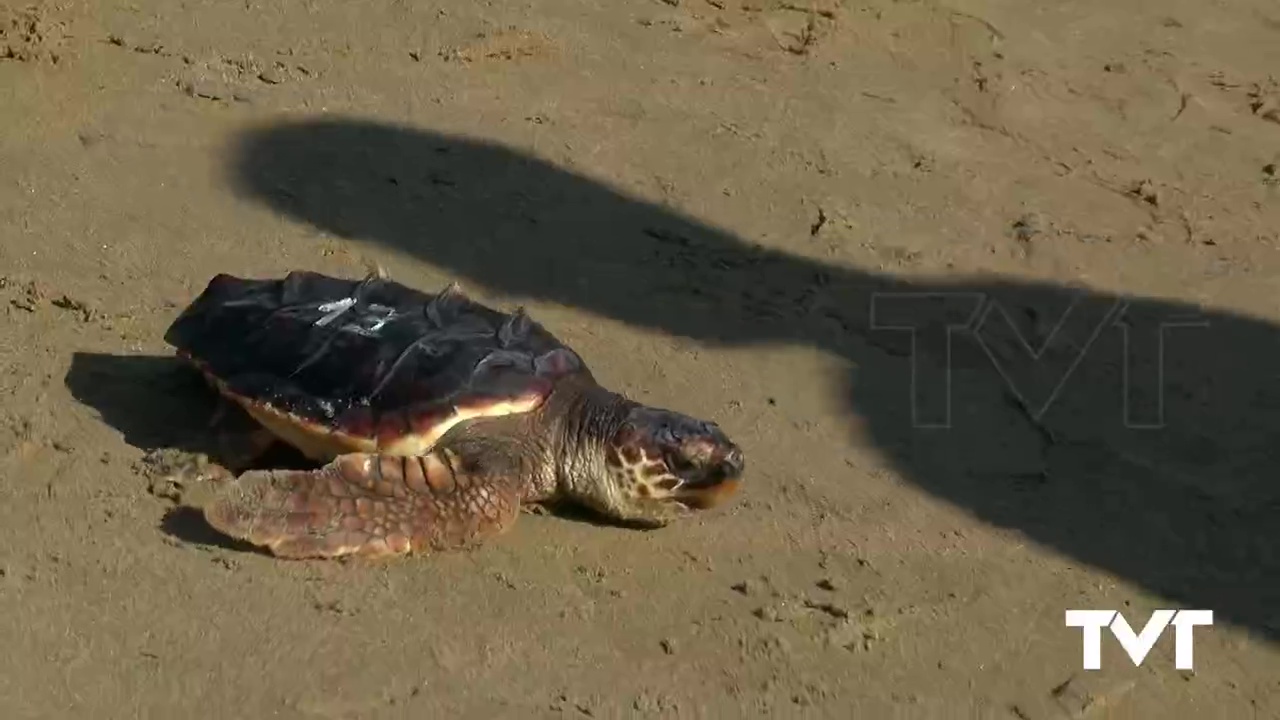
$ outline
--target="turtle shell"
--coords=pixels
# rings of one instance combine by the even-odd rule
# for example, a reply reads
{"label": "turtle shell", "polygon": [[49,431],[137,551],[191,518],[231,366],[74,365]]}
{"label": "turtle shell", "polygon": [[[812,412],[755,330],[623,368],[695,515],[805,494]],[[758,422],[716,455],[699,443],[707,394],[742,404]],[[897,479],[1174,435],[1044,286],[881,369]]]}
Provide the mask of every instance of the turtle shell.
{"label": "turtle shell", "polygon": [[556,380],[571,374],[591,375],[578,356],[521,310],[506,314],[472,301],[454,284],[434,296],[374,274],[360,281],[297,270],[277,279],[247,279],[219,273],[169,327],[164,339],[199,368],[213,385],[276,435],[314,459],[324,461],[346,452],[378,452],[403,455],[422,454],[453,426],[470,419],[527,412],[538,407],[550,393]]}

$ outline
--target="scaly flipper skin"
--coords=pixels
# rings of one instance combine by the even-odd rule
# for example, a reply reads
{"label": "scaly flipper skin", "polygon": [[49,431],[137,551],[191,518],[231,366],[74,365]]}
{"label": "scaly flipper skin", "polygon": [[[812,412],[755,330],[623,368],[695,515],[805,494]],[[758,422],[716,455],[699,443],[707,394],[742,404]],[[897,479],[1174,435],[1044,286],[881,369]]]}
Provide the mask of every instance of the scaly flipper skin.
{"label": "scaly flipper skin", "polygon": [[343,455],[320,469],[309,471],[250,471],[217,486],[215,496],[200,504],[207,522],[223,534],[269,549],[277,557],[295,559],[348,556],[387,557],[432,550],[451,550],[475,545],[510,528],[518,515],[525,484],[518,479],[468,473],[464,460],[446,448],[420,456],[395,456],[358,453]]}

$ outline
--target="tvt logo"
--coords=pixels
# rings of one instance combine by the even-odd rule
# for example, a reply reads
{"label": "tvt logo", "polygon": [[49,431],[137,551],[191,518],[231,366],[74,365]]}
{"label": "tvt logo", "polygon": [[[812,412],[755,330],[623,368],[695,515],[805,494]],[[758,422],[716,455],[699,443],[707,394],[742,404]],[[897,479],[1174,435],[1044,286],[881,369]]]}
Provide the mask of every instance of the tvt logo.
{"label": "tvt logo", "polygon": [[1193,670],[1193,627],[1202,625],[1208,626],[1213,624],[1213,610],[1174,610],[1163,609],[1155,611],[1141,632],[1136,634],[1122,614],[1114,610],[1066,610],[1065,620],[1067,627],[1081,627],[1083,636],[1083,669],[1096,670],[1101,668],[1101,630],[1107,626],[1136,666],[1140,666],[1165,630],[1171,623],[1175,628],[1175,668],[1182,670]]}
{"label": "tvt logo", "polygon": [[[982,293],[914,292],[877,293],[871,296],[871,329],[907,332],[911,343],[911,401],[913,428],[950,428],[952,424],[952,337],[959,332],[976,341],[1032,418],[1039,421],[1063,393],[1067,381],[1108,328],[1120,330],[1123,424],[1128,429],[1157,429],[1165,426],[1166,345],[1171,331],[1180,328],[1208,328],[1208,321],[1200,316],[1164,312],[1119,299],[1098,297],[1080,290],[1056,323],[1029,338],[1014,319],[1026,314],[1018,308],[1008,307]],[[934,362],[926,358],[942,359],[942,373],[927,372]]]}

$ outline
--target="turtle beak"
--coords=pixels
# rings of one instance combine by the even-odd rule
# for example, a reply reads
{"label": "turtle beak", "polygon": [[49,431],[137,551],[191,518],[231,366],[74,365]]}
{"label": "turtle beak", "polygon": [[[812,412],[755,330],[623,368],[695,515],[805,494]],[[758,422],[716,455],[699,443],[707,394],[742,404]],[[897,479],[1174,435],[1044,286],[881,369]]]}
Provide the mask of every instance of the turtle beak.
{"label": "turtle beak", "polygon": [[681,503],[694,509],[708,509],[724,503],[738,491],[745,468],[745,458],[741,449],[734,445],[729,445],[714,462],[704,465],[695,472],[684,474],[672,490],[672,496]]}

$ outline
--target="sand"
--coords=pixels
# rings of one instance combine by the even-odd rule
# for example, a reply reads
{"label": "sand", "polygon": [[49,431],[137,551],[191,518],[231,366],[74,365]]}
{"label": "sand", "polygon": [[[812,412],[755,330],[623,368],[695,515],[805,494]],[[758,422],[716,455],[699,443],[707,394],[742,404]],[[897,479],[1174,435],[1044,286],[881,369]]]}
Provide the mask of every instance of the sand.
{"label": "sand", "polygon": [[[0,9],[0,638],[0,718],[583,718],[588,717],[1131,718],[1280,718],[1280,424],[1280,8],[1266,0],[1130,2],[641,0],[609,3],[309,2],[6,2]],[[167,324],[216,272],[267,278],[300,268],[356,277],[372,262],[423,290],[457,281],[476,298],[509,309],[521,304],[584,356],[602,382],[637,399],[717,420],[746,450],[749,476],[732,506],[652,533],[530,514],[498,541],[474,551],[379,562],[286,562],[224,545],[156,486],[144,458],[203,436],[213,399],[161,341]],[[1100,671],[1082,670],[1082,632],[1064,625],[1065,609],[1116,609],[1139,630],[1155,608],[1213,609],[1216,624],[1194,630],[1194,671],[1174,667],[1174,630],[1166,630],[1140,668],[1105,634]]]}

